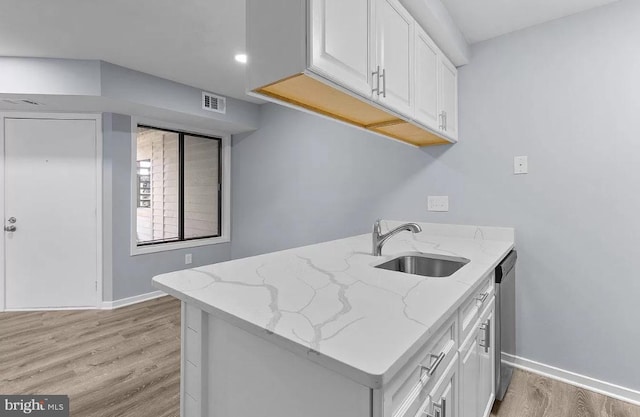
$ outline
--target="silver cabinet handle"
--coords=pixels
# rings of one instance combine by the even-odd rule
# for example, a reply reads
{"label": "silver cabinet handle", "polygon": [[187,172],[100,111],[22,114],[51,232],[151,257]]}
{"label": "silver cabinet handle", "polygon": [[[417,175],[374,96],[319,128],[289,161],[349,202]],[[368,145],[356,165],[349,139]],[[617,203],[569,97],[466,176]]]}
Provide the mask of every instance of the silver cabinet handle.
{"label": "silver cabinet handle", "polygon": [[380,92],[380,67],[378,64],[376,71],[373,71],[372,73],[372,77],[374,77],[375,75],[376,81],[376,88],[372,88],[372,93],[377,93],[378,97],[381,93]]}
{"label": "silver cabinet handle", "polygon": [[16,226],[12,224],[13,225],[5,226],[4,230],[7,232],[15,232],[17,230]]}
{"label": "silver cabinet handle", "polygon": [[486,292],[481,294],[477,296],[476,295],[476,300],[479,301],[481,302],[479,303],[484,303],[489,295],[489,292]]}
{"label": "silver cabinet handle", "polygon": [[485,323],[483,323],[480,327],[480,328],[484,333],[484,339],[480,342],[480,346],[484,348],[486,354],[488,352],[491,345],[490,337],[491,331],[491,321],[490,319]]}
{"label": "silver cabinet handle", "polygon": [[382,72],[381,76],[382,80],[382,94],[385,99],[386,97],[386,69],[383,69]]}
{"label": "silver cabinet handle", "polygon": [[433,404],[434,414],[432,415],[425,411],[423,411],[423,415],[427,417],[446,417],[446,399],[442,398],[440,402],[441,403],[435,403]]}
{"label": "silver cabinet handle", "polygon": [[427,371],[426,372],[428,376],[431,376],[435,372],[437,368],[445,357],[447,353],[443,352],[442,352],[438,355],[430,354],[430,359],[436,358],[435,359],[437,360],[428,366],[422,365],[420,365],[421,373],[421,377],[423,372]]}
{"label": "silver cabinet handle", "polygon": [[444,131],[447,131],[448,129],[447,111],[443,111],[443,115],[444,123],[443,121],[444,127]]}
{"label": "silver cabinet handle", "polygon": [[446,399],[442,398],[440,402],[441,403],[434,403],[434,417],[446,417]]}

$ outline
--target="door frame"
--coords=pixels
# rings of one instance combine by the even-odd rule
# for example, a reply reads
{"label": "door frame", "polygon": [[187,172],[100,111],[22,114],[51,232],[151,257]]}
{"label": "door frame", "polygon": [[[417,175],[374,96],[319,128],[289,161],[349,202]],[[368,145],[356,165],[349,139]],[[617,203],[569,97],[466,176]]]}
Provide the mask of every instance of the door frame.
{"label": "door frame", "polygon": [[[96,233],[97,243],[96,281],[96,303],[94,308],[100,308],[103,302],[103,186],[102,182],[103,172],[103,155],[102,114],[88,113],[48,113],[8,112],[0,112],[0,215],[5,219],[5,119],[79,120],[91,120],[95,122],[96,132],[96,152],[95,156],[96,168]],[[0,242],[0,311],[6,311],[5,244],[4,237]],[[65,310],[82,309],[82,307],[49,308],[48,310]],[[38,309],[21,309],[12,311],[29,310],[40,310]]]}

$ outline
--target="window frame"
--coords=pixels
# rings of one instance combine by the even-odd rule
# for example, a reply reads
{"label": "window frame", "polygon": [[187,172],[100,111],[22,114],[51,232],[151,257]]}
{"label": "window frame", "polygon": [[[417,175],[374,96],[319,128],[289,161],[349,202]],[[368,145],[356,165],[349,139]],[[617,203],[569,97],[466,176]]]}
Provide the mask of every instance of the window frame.
{"label": "window frame", "polygon": [[[130,244],[130,255],[132,256],[218,244],[230,242],[230,184],[231,136],[227,133],[212,130],[189,127],[168,122],[132,117],[131,122],[131,158],[130,162],[131,180],[131,198],[129,202],[131,215]],[[201,137],[211,137],[220,139],[220,182],[222,189],[220,193],[220,209],[219,213],[220,221],[220,235],[215,237],[206,237],[170,242],[161,242],[138,245],[137,236],[137,140],[138,126],[141,126]],[[180,175],[183,176],[183,167],[179,167]]]}

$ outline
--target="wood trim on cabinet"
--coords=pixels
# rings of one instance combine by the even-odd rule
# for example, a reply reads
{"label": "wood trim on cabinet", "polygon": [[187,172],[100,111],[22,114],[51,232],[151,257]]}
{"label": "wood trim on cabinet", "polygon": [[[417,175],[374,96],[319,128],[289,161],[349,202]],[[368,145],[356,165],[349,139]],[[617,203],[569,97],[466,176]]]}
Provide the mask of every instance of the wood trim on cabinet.
{"label": "wood trim on cabinet", "polygon": [[419,146],[425,146],[447,144],[452,143],[418,126],[406,121],[402,121],[398,123],[382,125],[369,128],[374,131],[414,145]]}
{"label": "wood trim on cabinet", "polygon": [[361,100],[315,79],[305,74],[298,74],[260,88],[256,92],[287,102],[360,127],[364,127],[368,125],[391,121],[400,121],[400,119]]}
{"label": "wood trim on cabinet", "polygon": [[341,90],[305,74],[297,74],[256,89],[255,92],[341,121],[418,146],[450,144],[450,142],[423,128],[400,118]]}

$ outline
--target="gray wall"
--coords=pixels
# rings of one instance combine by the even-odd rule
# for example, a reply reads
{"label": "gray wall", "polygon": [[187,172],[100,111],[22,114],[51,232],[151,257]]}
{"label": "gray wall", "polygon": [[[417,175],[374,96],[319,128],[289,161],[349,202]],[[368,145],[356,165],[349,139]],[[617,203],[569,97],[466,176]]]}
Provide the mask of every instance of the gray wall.
{"label": "gray wall", "polygon": [[[203,90],[105,62],[100,61],[100,70],[101,96],[120,102],[133,103],[151,108],[159,108],[170,111],[176,117],[200,119],[199,127],[234,132],[248,131],[256,128],[259,108],[256,104],[227,97],[226,102],[226,113],[223,114],[202,109],[201,102]],[[207,125],[201,126],[206,121]],[[180,119],[175,122],[180,123]]]}
{"label": "gray wall", "polygon": [[[640,206],[640,177],[633,172],[640,164],[640,42],[640,2],[628,0],[475,45],[471,63],[460,70],[460,144],[418,150],[321,118],[272,105],[263,105],[259,131],[233,138],[233,191],[232,254],[234,258],[367,232],[375,217],[516,227],[520,258],[518,268],[518,356],[640,391],[640,370],[637,365],[637,348],[640,344],[638,320],[640,222],[636,221]],[[450,213],[426,213],[426,195],[450,195]],[[513,156],[529,155],[530,175],[513,176]]]}
{"label": "gray wall", "polygon": [[0,101],[0,110],[17,111],[68,112],[99,112],[129,114],[205,129],[214,129],[234,133],[256,130],[260,106],[249,102],[227,97],[225,114],[203,110],[201,103],[203,90],[101,61],[48,58],[10,57],[0,57],[0,98],[31,99],[41,104],[36,107],[24,104],[11,104]]}
{"label": "gray wall", "polygon": [[427,168],[435,159],[423,150],[371,134],[337,122],[272,104],[262,105],[260,129],[253,133],[233,136],[232,152],[232,257],[236,258],[369,232],[376,217],[427,220],[426,197],[429,188],[438,189],[426,175]]}
{"label": "gray wall", "polygon": [[[131,117],[115,114],[104,114],[103,119],[103,174],[104,250],[104,282],[103,291],[105,301],[116,300],[155,291],[151,284],[151,278],[157,274],[224,261],[230,258],[230,244],[222,244],[140,255],[130,256],[131,210]],[[188,266],[184,264],[185,253],[193,253],[193,263]]]}
{"label": "gray wall", "polygon": [[[640,340],[638,297],[640,293],[640,223],[637,218],[640,207],[640,177],[636,172],[640,162],[640,11],[639,1],[627,0],[480,44],[474,47],[471,64],[460,69],[461,143],[445,153],[430,174],[430,178],[444,178],[444,166],[455,167],[457,176],[445,178],[454,209],[444,220],[453,222],[502,224],[516,226],[520,261],[518,272],[518,355],[640,391],[640,368],[637,357]],[[509,176],[515,155],[529,155],[530,175]]]}
{"label": "gray wall", "polygon": [[0,57],[0,94],[17,94],[24,95],[28,94],[67,95],[100,95],[100,61],[90,60],[77,60],[21,57]]}

